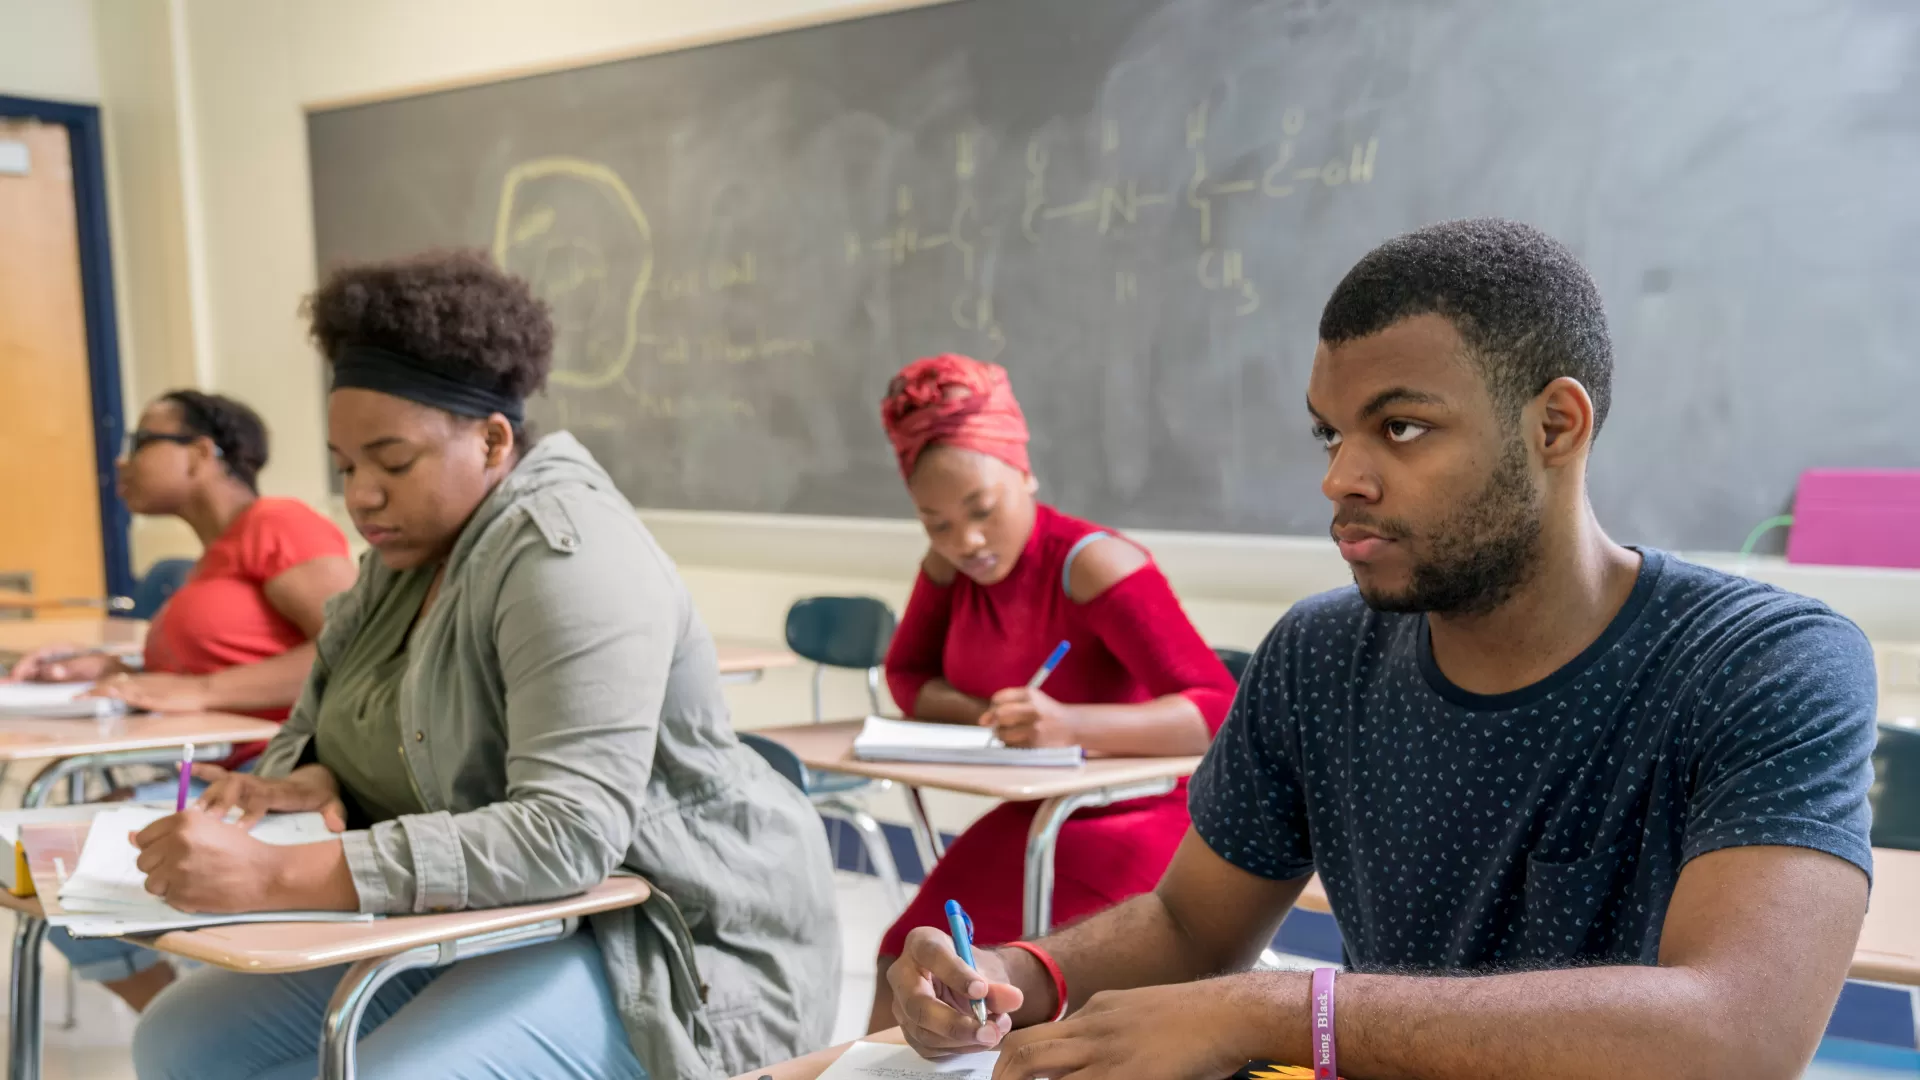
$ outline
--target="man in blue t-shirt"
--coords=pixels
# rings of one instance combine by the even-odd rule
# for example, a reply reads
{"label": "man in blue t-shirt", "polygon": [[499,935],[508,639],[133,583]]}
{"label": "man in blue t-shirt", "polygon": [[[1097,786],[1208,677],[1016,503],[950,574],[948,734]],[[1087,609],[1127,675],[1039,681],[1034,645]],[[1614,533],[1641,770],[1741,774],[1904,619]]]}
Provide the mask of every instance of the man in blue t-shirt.
{"label": "man in blue t-shirt", "polygon": [[[1798,1077],[1840,990],[1863,917],[1871,872],[1867,799],[1876,700],[1871,651],[1859,630],[1818,602],[1609,540],[1588,504],[1586,463],[1610,404],[1611,352],[1598,289],[1566,248],[1524,225],[1482,220],[1435,225],[1390,241],[1361,259],[1326,304],[1307,395],[1313,430],[1326,449],[1334,536],[1357,584],[1291,609],[1254,658],[1233,711],[1191,786],[1193,828],[1157,890],[1027,947],[981,952],[969,970],[939,929],[917,929],[889,978],[908,1041],[928,1056],[1001,1045],[996,1080],[1051,1076],[1213,1080],[1250,1059],[1310,1063],[1309,976],[1248,970],[1316,869],[1346,938],[1353,969],[1334,983],[1330,1022],[1342,1075],[1357,1077]],[[984,997],[991,1017],[980,1025],[966,1000]]]}

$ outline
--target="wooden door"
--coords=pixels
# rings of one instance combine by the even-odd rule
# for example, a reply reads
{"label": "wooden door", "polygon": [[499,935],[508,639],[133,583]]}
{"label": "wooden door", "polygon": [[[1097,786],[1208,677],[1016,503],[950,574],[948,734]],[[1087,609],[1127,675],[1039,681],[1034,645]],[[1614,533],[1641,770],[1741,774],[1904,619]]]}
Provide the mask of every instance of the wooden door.
{"label": "wooden door", "polygon": [[94,430],[74,192],[67,131],[63,126],[0,119],[0,145],[0,158],[18,165],[18,145],[25,145],[26,170],[0,169],[0,577],[28,571],[36,597],[101,597],[105,589]]}

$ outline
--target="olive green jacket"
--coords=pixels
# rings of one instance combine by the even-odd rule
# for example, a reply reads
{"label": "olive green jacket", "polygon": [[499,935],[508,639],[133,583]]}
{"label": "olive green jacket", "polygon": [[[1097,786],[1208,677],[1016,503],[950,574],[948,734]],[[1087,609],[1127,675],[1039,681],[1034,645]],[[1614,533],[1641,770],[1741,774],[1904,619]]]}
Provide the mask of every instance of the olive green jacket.
{"label": "olive green jacket", "polygon": [[[601,467],[573,437],[560,433],[541,440],[481,505],[455,542],[438,597],[413,632],[399,697],[400,747],[425,812],[344,834],[345,851],[363,912],[414,913],[503,906],[574,895],[618,872],[638,873],[654,887],[648,904],[592,918],[613,997],[638,1057],[654,1080],[728,1076],[825,1046],[836,1011],[841,953],[824,831],[807,800],[732,734],[714,647],[674,567]],[[369,555],[354,587],[330,604],[312,675],[296,708],[260,761],[261,776],[284,775],[306,759],[330,669],[396,575]]]}

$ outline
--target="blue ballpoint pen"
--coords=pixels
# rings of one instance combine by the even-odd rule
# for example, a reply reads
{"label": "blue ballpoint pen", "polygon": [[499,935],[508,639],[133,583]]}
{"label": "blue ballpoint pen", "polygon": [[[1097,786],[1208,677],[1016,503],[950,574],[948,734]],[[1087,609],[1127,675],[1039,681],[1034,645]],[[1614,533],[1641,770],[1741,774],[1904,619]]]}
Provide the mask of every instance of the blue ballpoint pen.
{"label": "blue ballpoint pen", "polygon": [[[968,967],[976,970],[972,946],[973,923],[956,900],[947,900],[945,907],[951,933],[958,956]],[[987,1022],[987,1012],[984,1000],[974,999],[970,1003],[974,1016],[984,1026]]]}
{"label": "blue ballpoint pen", "polygon": [[1062,661],[1070,648],[1070,641],[1062,640],[1031,679],[1027,685],[1029,689],[1037,689],[1047,680]]}

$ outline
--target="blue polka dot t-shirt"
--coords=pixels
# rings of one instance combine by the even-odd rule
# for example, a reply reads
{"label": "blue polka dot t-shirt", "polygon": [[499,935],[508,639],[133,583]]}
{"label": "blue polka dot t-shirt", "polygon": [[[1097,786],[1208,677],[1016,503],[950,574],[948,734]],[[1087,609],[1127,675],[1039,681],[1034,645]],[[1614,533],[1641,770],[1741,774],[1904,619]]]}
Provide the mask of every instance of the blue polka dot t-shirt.
{"label": "blue polka dot t-shirt", "polygon": [[1565,667],[1534,686],[1493,697],[1469,693],[1450,683],[1433,661],[1424,615],[1376,613],[1350,588],[1310,599],[1289,611],[1255,655],[1229,718],[1191,785],[1192,823],[1211,849],[1243,870],[1280,881],[1319,871],[1356,968],[1457,971],[1594,962],[1655,963],[1664,914],[1683,866],[1698,855],[1741,845],[1791,845],[1824,851],[1871,872],[1868,803],[1877,685],[1870,646],[1856,627],[1816,601],[1647,550],[1629,601],[1599,639]]}

